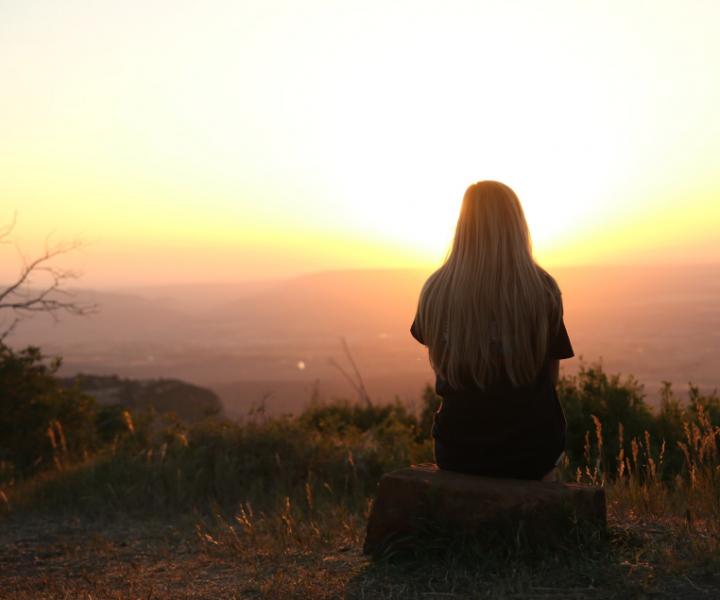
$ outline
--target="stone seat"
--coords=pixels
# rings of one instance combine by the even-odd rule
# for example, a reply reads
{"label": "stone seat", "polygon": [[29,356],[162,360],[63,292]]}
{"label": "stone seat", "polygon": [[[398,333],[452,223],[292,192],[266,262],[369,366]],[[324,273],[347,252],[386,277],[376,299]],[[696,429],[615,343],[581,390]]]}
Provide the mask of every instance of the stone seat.
{"label": "stone seat", "polygon": [[479,535],[494,529],[501,523],[512,526],[519,524],[543,539],[552,539],[582,524],[604,530],[606,526],[606,508],[604,488],[579,484],[491,478],[462,474],[438,469],[435,464],[420,464],[386,474],[381,478],[377,495],[368,522],[364,550],[365,554],[378,554],[391,543],[406,539],[433,528],[452,533]]}

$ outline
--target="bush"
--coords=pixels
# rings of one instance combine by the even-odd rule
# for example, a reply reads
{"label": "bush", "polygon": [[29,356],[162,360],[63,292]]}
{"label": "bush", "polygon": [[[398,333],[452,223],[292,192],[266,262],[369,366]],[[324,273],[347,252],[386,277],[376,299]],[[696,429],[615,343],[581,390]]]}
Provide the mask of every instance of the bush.
{"label": "bush", "polygon": [[0,343],[0,462],[3,466],[0,475],[5,480],[30,475],[51,465],[59,466],[77,460],[98,448],[98,438],[95,426],[98,405],[93,399],[74,388],[65,388],[55,375],[61,363],[59,358],[47,360],[35,346],[16,352]]}
{"label": "bush", "polygon": [[599,364],[588,366],[582,365],[577,376],[562,378],[558,385],[559,398],[565,412],[567,423],[567,453],[570,467],[573,472],[579,468],[594,469],[603,480],[611,479],[629,469],[628,460],[637,461],[640,453],[643,465],[637,475],[643,477],[649,474],[648,468],[656,469],[653,475],[669,480],[687,470],[687,463],[681,445],[688,442],[689,432],[695,428],[711,428],[720,426],[720,401],[715,393],[704,397],[697,387],[690,385],[688,399],[685,403],[676,397],[670,383],[665,382],[661,390],[660,406],[654,412],[647,404],[643,387],[632,375],[624,379],[617,375],[607,375]]}
{"label": "bush", "polygon": [[[609,375],[605,373],[600,364],[590,366],[582,365],[577,376],[561,378],[557,386],[559,399],[564,409],[567,423],[567,452],[572,464],[576,465],[592,462],[588,452],[589,441],[597,448],[598,427],[601,427],[604,465],[600,465],[605,472],[615,472],[617,466],[615,461],[622,443],[620,439],[621,430],[623,439],[642,438],[646,430],[654,430],[654,417],[646,402],[643,386],[632,376],[623,379],[618,375]],[[596,455],[593,460],[600,458]]]}
{"label": "bush", "polygon": [[329,403],[317,400],[313,400],[307,408],[299,415],[298,419],[301,425],[315,431],[327,433],[342,434],[351,430],[365,432],[389,422],[396,422],[416,432],[418,424],[414,415],[408,411],[407,407],[399,402],[383,405],[361,404],[339,399]]}
{"label": "bush", "polygon": [[[236,423],[216,415],[190,425],[149,410],[133,413],[119,405],[100,407],[76,388],[62,386],[56,377],[59,360],[47,361],[36,347],[17,352],[0,346],[0,483],[36,474],[40,469],[62,471],[54,478],[51,472],[33,493],[36,500],[77,508],[80,496],[84,505],[131,510],[165,509],[185,510],[216,505],[230,508],[243,501],[267,506],[290,497],[295,504],[309,495],[317,501],[360,503],[372,494],[382,473],[413,463],[432,461],[431,423],[441,401],[429,385],[424,389],[419,415],[398,402],[380,406],[342,401],[320,402],[316,399],[297,417],[264,417]],[[633,378],[606,374],[600,365],[582,366],[577,376],[561,378],[557,389],[568,423],[566,477],[599,482],[631,476],[635,482],[670,480],[698,481],[704,470],[717,466],[720,402],[716,394],[704,396],[691,385],[688,403],[677,398],[669,384],[664,384],[659,410],[650,410],[641,385]]]}

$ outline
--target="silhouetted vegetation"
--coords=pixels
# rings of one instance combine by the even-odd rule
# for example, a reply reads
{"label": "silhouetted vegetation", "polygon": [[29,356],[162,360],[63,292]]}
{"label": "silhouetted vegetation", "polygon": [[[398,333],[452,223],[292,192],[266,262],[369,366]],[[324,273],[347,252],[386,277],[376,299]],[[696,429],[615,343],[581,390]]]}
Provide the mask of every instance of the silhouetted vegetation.
{"label": "silhouetted vegetation", "polygon": [[[46,358],[38,347],[29,347],[17,352],[0,342],[0,483],[24,478],[49,469],[62,469],[97,455],[118,443],[134,421],[145,424],[148,431],[169,428],[174,421],[198,421],[221,413],[222,407],[216,395],[208,390],[176,380],[133,381],[112,376],[79,376],[69,379],[58,378],[57,372],[61,365],[61,358]],[[150,436],[141,441],[139,430],[134,437],[135,445],[150,441]]]}
{"label": "silhouetted vegetation", "polygon": [[[186,400],[186,387],[176,382],[143,383],[111,377],[75,378],[72,386],[56,377],[59,360],[46,361],[36,347],[17,352],[4,347],[0,349],[0,388],[3,392],[0,420],[0,458],[5,483],[43,471],[64,473],[62,477],[49,477],[45,491],[70,508],[79,502],[74,492],[65,498],[61,489],[82,485],[86,503],[143,511],[151,507],[184,510],[215,505],[229,508],[249,499],[266,503],[287,497],[304,497],[308,492],[330,501],[365,502],[383,472],[412,463],[432,460],[431,421],[440,400],[427,385],[418,415],[399,402],[383,405],[342,401],[323,402],[316,397],[298,417],[267,417],[262,413],[251,414],[241,423],[222,418],[216,410],[207,410],[204,419],[192,424],[147,409],[157,387],[163,388],[159,395],[166,407],[173,405],[172,389],[179,394],[181,407]],[[564,465],[565,479],[605,482],[625,477],[631,472],[639,482],[651,477],[662,480],[693,476],[693,452],[700,452],[698,437],[715,435],[711,442],[706,439],[702,452],[717,452],[717,430],[720,420],[718,395],[703,396],[692,386],[686,403],[677,398],[669,384],[664,386],[661,407],[653,412],[646,403],[642,386],[633,378],[607,375],[599,365],[583,366],[576,376],[561,378],[558,389],[568,423],[567,458]],[[115,404],[100,404],[81,390],[112,392]]]}
{"label": "silhouetted vegetation", "polygon": [[[720,424],[720,399],[716,392],[702,396],[697,387],[690,385],[687,400],[683,401],[677,397],[669,383],[663,383],[660,406],[654,411],[646,404],[643,386],[632,376],[623,379],[618,375],[607,375],[600,365],[582,366],[577,376],[561,378],[557,388],[567,421],[567,455],[573,472],[591,467],[605,480],[614,478],[628,469],[627,460],[636,453],[643,452],[644,465],[636,474],[641,477],[647,474],[652,459],[660,479],[669,480],[687,471],[686,446],[693,443],[692,436],[695,427],[717,428]],[[713,446],[718,447],[716,438]]]}
{"label": "silhouetted vegetation", "polygon": [[[101,405],[75,386],[66,386],[56,378],[59,360],[46,361],[35,347],[16,352],[3,347],[0,356],[0,457],[3,467],[0,483],[0,509],[8,514],[68,512],[86,517],[172,517],[175,524],[193,518],[198,552],[233,561],[262,583],[260,595],[395,597],[399,584],[411,597],[442,590],[471,596],[481,590],[489,596],[533,594],[533,589],[570,589],[576,597],[593,597],[595,581],[624,598],[658,586],[681,593],[698,585],[679,576],[682,584],[657,583],[678,574],[699,573],[720,553],[720,460],[718,449],[720,409],[717,394],[703,395],[691,385],[687,399],[682,401],[666,383],[659,408],[651,410],[637,380],[606,374],[600,365],[583,366],[576,376],[563,378],[558,386],[568,423],[568,456],[563,468],[563,479],[606,486],[611,528],[609,541],[591,545],[582,540],[562,554],[530,557],[522,544],[478,554],[470,547],[436,547],[430,560],[411,566],[376,565],[361,571],[328,571],[324,556],[361,546],[369,506],[381,473],[412,463],[432,460],[431,421],[439,400],[427,385],[418,414],[399,402],[385,406],[315,398],[299,416],[269,417],[255,410],[238,423],[213,414],[191,424],[144,409],[131,410],[121,405]],[[139,574],[136,586],[147,583]]]}
{"label": "silhouetted vegetation", "polygon": [[56,373],[61,363],[60,359],[46,361],[38,348],[30,347],[17,353],[0,343],[0,482],[22,475],[27,475],[52,467],[61,468],[66,462],[76,462],[98,450],[100,446],[96,422],[98,415],[98,407],[95,401],[75,388],[63,386]]}
{"label": "silhouetted vegetation", "polygon": [[[81,248],[83,244],[79,241],[51,244],[49,235],[43,251],[30,260],[23,258],[19,266],[19,272],[16,278],[8,284],[0,286],[0,345],[12,334],[21,321],[39,313],[49,314],[55,319],[62,313],[78,316],[83,316],[96,312],[98,307],[94,304],[79,301],[71,291],[67,289],[67,284],[79,276],[75,271],[59,267],[55,263],[56,258]],[[0,244],[7,244],[12,241],[12,235],[15,228],[17,215],[15,215],[11,222],[5,225],[0,225]]]}

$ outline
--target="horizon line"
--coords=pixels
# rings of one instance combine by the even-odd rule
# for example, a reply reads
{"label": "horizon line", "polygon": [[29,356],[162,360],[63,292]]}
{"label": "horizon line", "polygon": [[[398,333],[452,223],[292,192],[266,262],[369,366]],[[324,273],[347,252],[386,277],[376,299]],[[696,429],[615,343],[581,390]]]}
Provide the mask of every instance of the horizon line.
{"label": "horizon line", "polygon": [[[78,291],[97,290],[114,290],[119,291],[143,288],[190,287],[213,286],[254,285],[265,285],[322,275],[348,273],[368,273],[375,272],[379,273],[396,272],[426,272],[430,274],[441,265],[426,268],[409,266],[405,267],[356,267],[317,269],[297,272],[292,274],[261,277],[252,277],[244,279],[200,280],[182,280],[167,282],[154,283],[150,281],[143,281],[120,283],[106,283],[102,282],[83,285],[82,276],[66,289]],[[557,270],[561,271],[583,269],[612,269],[623,270],[668,268],[675,270],[682,268],[720,268],[720,260],[705,261],[647,262],[642,261],[632,262],[595,262],[548,265],[544,264],[539,265],[551,271]]]}

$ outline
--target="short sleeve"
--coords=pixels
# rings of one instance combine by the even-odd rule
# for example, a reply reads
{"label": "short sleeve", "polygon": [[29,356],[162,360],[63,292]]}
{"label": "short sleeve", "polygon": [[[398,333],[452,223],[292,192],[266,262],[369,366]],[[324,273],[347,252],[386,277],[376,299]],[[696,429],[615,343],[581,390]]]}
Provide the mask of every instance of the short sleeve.
{"label": "short sleeve", "polygon": [[562,314],[562,306],[559,315],[555,318],[551,320],[552,325],[550,330],[549,341],[549,358],[558,360],[571,358],[575,355],[569,337]]}
{"label": "short sleeve", "polygon": [[422,337],[419,332],[417,324],[417,320],[415,319],[412,323],[410,330],[411,335],[416,339],[419,343],[424,344],[424,339],[423,341]]}

